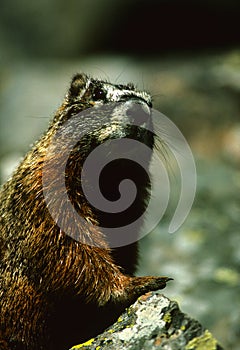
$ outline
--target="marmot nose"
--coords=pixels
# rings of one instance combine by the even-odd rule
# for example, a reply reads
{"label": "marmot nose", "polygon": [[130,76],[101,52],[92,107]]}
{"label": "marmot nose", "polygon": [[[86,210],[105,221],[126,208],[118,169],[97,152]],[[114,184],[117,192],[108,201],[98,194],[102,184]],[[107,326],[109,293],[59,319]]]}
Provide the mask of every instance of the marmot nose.
{"label": "marmot nose", "polygon": [[129,108],[128,108],[126,113],[130,120],[135,123],[140,126],[147,122],[149,122],[149,120],[151,116],[151,109],[146,102],[140,99],[132,99],[126,102],[128,104]]}

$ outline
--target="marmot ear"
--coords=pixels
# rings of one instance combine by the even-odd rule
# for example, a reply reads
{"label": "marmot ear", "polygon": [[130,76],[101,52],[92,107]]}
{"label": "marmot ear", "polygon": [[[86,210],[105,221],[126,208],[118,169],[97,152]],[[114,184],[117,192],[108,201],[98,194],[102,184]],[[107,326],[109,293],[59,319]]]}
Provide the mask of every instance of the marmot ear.
{"label": "marmot ear", "polygon": [[77,73],[77,74],[73,76],[70,87],[68,92],[68,96],[70,99],[76,97],[80,94],[81,90],[85,88],[86,84],[89,79],[89,78],[86,74],[82,73]]}

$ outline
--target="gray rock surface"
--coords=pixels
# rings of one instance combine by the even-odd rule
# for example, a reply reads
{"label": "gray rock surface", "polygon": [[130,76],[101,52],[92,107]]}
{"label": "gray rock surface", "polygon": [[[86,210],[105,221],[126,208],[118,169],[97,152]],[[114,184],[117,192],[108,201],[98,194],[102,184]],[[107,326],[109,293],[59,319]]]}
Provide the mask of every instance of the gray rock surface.
{"label": "gray rock surface", "polygon": [[91,339],[83,344],[72,347],[71,350],[102,350],[106,349],[111,350],[141,350],[145,349],[150,350],[158,349],[171,350],[179,350],[183,349],[188,350],[223,350],[211,333],[198,322],[182,312],[179,308],[177,303],[169,299],[158,292],[151,292],[142,296],[121,315],[115,324],[111,326],[104,332],[95,338]]}

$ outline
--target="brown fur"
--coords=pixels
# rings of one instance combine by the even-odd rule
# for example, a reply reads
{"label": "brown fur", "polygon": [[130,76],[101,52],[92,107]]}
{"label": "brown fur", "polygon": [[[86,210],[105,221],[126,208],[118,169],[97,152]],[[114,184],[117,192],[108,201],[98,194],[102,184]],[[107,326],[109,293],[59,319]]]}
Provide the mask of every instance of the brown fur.
{"label": "brown fur", "polygon": [[[46,133],[27,155],[9,181],[2,187],[0,195],[1,200],[0,209],[0,271],[1,275],[0,286],[0,348],[4,350],[63,350],[94,336],[114,321],[124,309],[140,295],[150,290],[164,288],[168,279],[164,277],[132,277],[137,261],[137,243],[127,247],[111,250],[105,237],[98,226],[92,228],[87,220],[80,225],[69,228],[75,236],[76,240],[62,232],[50,215],[43,196],[42,181],[42,169],[44,162],[50,162],[54,156],[55,167],[62,160],[60,155],[46,153],[52,137],[61,124],[79,111],[94,106],[93,93],[89,87],[82,99],[78,99],[79,93],[89,78],[84,75],[77,75],[73,80],[67,96]],[[101,222],[101,218],[85,199],[82,192],[73,192],[78,186],[76,175],[81,169],[86,143],[90,139],[83,139],[80,147],[71,154],[66,172],[68,180],[67,187],[74,204],[81,202],[80,214],[95,224]],[[57,184],[52,183],[53,194],[58,194],[59,201],[58,206],[60,216],[63,209],[61,198],[61,192]],[[145,183],[142,190],[142,208],[147,194]],[[47,173],[50,181],[54,173],[54,168]],[[91,239],[92,245],[84,244],[84,238]],[[93,85],[102,83],[92,79]],[[125,88],[133,89],[132,84]],[[88,151],[93,147],[88,144]]]}

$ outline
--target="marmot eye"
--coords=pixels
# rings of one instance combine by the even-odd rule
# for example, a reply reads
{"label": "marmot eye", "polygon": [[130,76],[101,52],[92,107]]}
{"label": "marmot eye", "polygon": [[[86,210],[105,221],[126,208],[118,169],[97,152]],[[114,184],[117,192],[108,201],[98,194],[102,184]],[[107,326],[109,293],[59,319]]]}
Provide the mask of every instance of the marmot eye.
{"label": "marmot eye", "polygon": [[93,92],[93,99],[96,100],[105,100],[106,96],[106,92],[100,88],[95,88]]}

